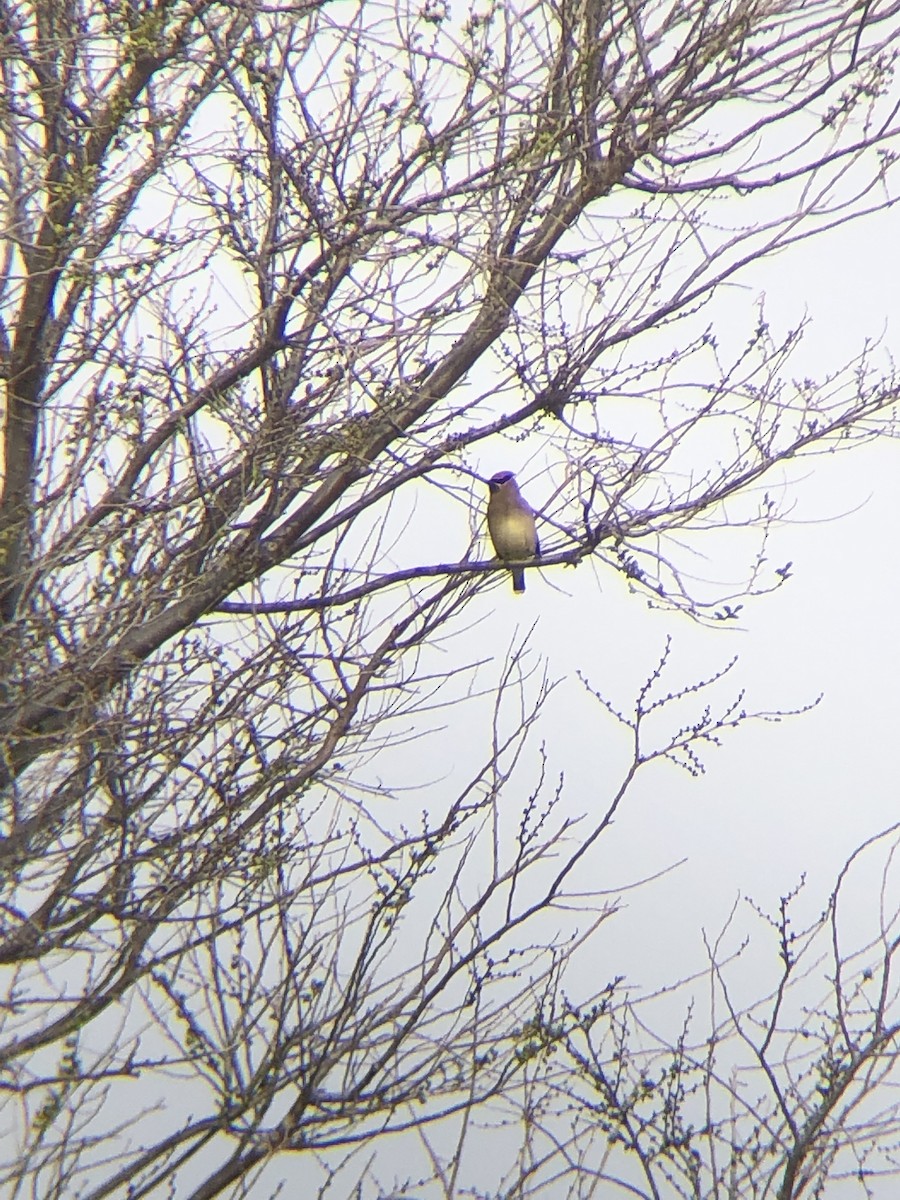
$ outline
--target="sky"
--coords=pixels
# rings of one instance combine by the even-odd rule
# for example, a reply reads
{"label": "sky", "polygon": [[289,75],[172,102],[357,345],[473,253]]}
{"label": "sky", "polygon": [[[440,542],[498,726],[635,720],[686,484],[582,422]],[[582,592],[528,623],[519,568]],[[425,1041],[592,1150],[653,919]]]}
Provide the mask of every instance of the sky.
{"label": "sky", "polygon": [[[473,630],[465,650],[502,660],[507,645],[526,634],[531,652],[558,684],[540,732],[548,741],[551,767],[565,772],[565,811],[588,818],[604,807],[627,752],[620,730],[585,698],[578,672],[626,709],[671,637],[670,685],[713,674],[737,654],[739,661],[716,694],[727,700],[745,687],[747,708],[771,712],[810,709],[782,719],[748,723],[704,755],[705,773],[696,779],[670,765],[654,766],[632,791],[591,861],[613,890],[678,863],[679,867],[650,885],[623,893],[625,908],[605,933],[610,961],[643,991],[684,976],[705,963],[704,934],[716,936],[737,902],[736,936],[766,937],[746,898],[770,912],[805,877],[796,917],[813,920],[825,909],[839,870],[858,845],[900,820],[894,749],[900,704],[900,640],[893,634],[900,564],[892,517],[900,505],[900,444],[884,439],[850,451],[806,459],[794,465],[783,493],[787,515],[773,534],[767,553],[772,566],[792,562],[790,579],[774,593],[746,600],[738,621],[704,628],[683,614],[654,610],[613,571],[588,565],[529,572],[526,596],[515,598],[506,584],[472,603]],[[717,329],[726,328],[730,309],[744,327],[761,296],[775,337],[809,318],[809,329],[790,366],[795,377],[825,375],[846,365],[869,339],[881,342],[876,357],[886,368],[900,337],[891,282],[900,270],[899,215],[888,212],[799,245],[752,268],[711,310]],[[542,476],[523,448],[487,443],[477,466],[485,477],[508,466],[519,470],[524,492],[538,508]],[[879,901],[880,875],[874,868],[847,915],[864,941]],[[721,575],[723,563],[710,560],[710,576]]]}
{"label": "sky", "polygon": [[[626,710],[671,638],[671,687],[716,673],[736,654],[739,661],[714,694],[725,702],[746,687],[748,708],[768,711],[812,708],[793,717],[747,724],[704,755],[705,773],[696,779],[668,764],[652,768],[629,793],[610,830],[590,856],[591,879],[621,901],[622,911],[598,933],[593,966],[580,960],[573,983],[586,991],[623,972],[638,996],[703,968],[704,936],[713,940],[738,905],[729,944],[751,937],[749,994],[759,995],[777,962],[777,948],[748,901],[771,913],[804,876],[797,921],[813,920],[825,907],[841,866],[862,843],[900,820],[896,761],[900,707],[900,640],[895,633],[900,551],[893,522],[900,505],[900,445],[884,441],[846,453],[804,460],[792,472],[790,517],[777,527],[768,553],[773,563],[793,562],[791,579],[775,593],[746,601],[739,621],[708,629],[683,614],[654,610],[616,573],[600,565],[529,571],[526,597],[514,597],[506,581],[472,601],[471,630],[457,643],[464,658],[486,658],[479,680],[496,683],[508,647],[527,637],[532,662],[558,684],[525,762],[523,796],[537,767],[539,739],[546,740],[551,772],[564,773],[563,809],[587,822],[605,809],[628,755],[621,731],[584,692],[578,673]],[[900,276],[900,215],[888,212],[803,243],[755,265],[720,294],[708,312],[723,340],[733,320],[736,340],[742,339],[762,296],[776,339],[807,315],[811,324],[791,370],[820,377],[850,362],[867,339],[880,340],[883,363],[900,351],[895,282]],[[854,876],[846,919],[849,944],[863,944],[877,929],[880,910],[900,906],[900,888],[893,874],[882,887],[884,851],[878,848]],[[401,748],[410,777],[450,780],[465,771],[469,752],[484,735],[485,704],[472,704],[451,739],[440,742],[445,759],[435,762],[430,741]],[[529,460],[529,446],[497,442],[484,443],[474,465],[484,477],[509,466],[521,472],[525,494],[540,507],[540,459]],[[461,554],[469,534],[463,525],[449,534]],[[416,554],[415,542],[407,539],[400,548],[405,557]],[[430,546],[427,561],[453,561]]]}
{"label": "sky", "polygon": [[[768,552],[773,563],[793,562],[791,577],[778,592],[747,601],[736,628],[698,629],[687,616],[651,612],[617,580],[601,576],[599,598],[591,587],[575,588],[572,602],[530,583],[524,622],[539,614],[537,633],[551,661],[569,674],[588,663],[592,678],[616,689],[622,701],[641,682],[671,633],[674,659],[685,674],[710,672],[738,653],[733,678],[747,688],[750,707],[795,709],[822,698],[812,711],[775,723],[755,724],[737,731],[719,751],[707,756],[707,773],[696,781],[672,769],[622,814],[618,825],[625,862],[632,846],[640,845],[642,865],[687,860],[671,877],[629,899],[630,913],[672,961],[655,963],[664,978],[691,948],[700,955],[702,926],[714,931],[740,894],[771,907],[806,874],[810,913],[822,910],[841,864],[862,841],[900,819],[895,751],[900,710],[900,638],[894,633],[900,581],[900,548],[893,523],[900,508],[900,444],[886,440],[842,454],[810,459],[799,465],[788,519],[779,526]],[[900,349],[894,280],[900,275],[900,215],[887,212],[758,264],[740,280],[748,307],[763,293],[772,330],[791,328],[806,314],[811,325],[792,367],[820,376],[850,360],[866,339],[880,339],[884,358]],[[592,777],[596,749],[574,746],[567,762],[581,762]],[[645,948],[624,937],[622,951],[634,953],[637,977],[646,972]]]}
{"label": "sky", "polygon": [[[621,575],[602,565],[529,571],[525,598],[514,597],[505,578],[467,608],[468,630],[452,643],[461,660],[484,659],[478,682],[495,687],[511,647],[527,639],[531,664],[558,684],[524,760],[519,792],[508,790],[510,829],[537,773],[542,739],[548,755],[548,779],[564,776],[562,811],[588,827],[606,808],[628,760],[628,746],[616,724],[586,695],[578,673],[626,711],[671,638],[670,684],[673,689],[716,673],[736,654],[739,661],[712,695],[724,704],[746,688],[746,706],[768,712],[810,709],[795,716],[746,724],[704,755],[705,773],[697,779],[666,763],[649,769],[630,793],[579,874],[579,883],[603,889],[622,906],[578,961],[566,987],[587,994],[622,973],[636,997],[703,969],[706,950],[735,912],[726,943],[731,949],[750,939],[738,984],[746,998],[760,997],[778,980],[778,942],[752,905],[769,914],[805,878],[796,906],[797,929],[824,911],[842,865],[862,843],[899,820],[895,762],[900,646],[893,631],[900,570],[892,520],[900,499],[900,446],[883,441],[845,453],[806,459],[788,468],[789,517],[776,528],[768,553],[772,565],[792,562],[792,577],[774,593],[746,601],[737,622],[704,628],[683,614],[648,609],[646,594],[631,591]],[[883,365],[899,347],[894,282],[900,275],[898,216],[889,212],[811,239],[756,264],[722,289],[704,313],[722,343],[745,344],[762,298],[775,341],[808,317],[809,328],[789,370],[820,378],[849,364],[868,340],[880,341]],[[396,798],[404,815],[441,802],[466,775],[486,736],[490,696],[453,714],[445,732],[406,743],[396,752],[411,790]],[[392,548],[400,566],[456,560],[470,536],[463,504],[442,524],[424,506]],[[881,906],[892,912],[900,897],[893,875],[882,895],[883,851],[878,847],[855,874],[845,920],[849,945],[862,945],[877,931]],[[500,469],[516,469],[527,498],[539,509],[546,491],[538,440],[492,441],[482,443],[468,465],[486,478]],[[487,364],[477,366],[461,392],[467,397],[490,390]],[[689,987],[667,1010],[676,1029],[693,988]],[[392,778],[389,754],[371,766],[374,774]],[[709,560],[709,575],[727,574],[731,564]],[[483,512],[486,494],[473,485],[472,503]],[[689,698],[687,709],[696,713],[705,701]],[[753,201],[742,212],[752,222]]]}
{"label": "sky", "polygon": [[[737,996],[750,1003],[776,987],[780,972],[778,938],[763,914],[777,915],[780,900],[804,883],[791,909],[797,933],[824,913],[842,867],[860,846],[900,821],[897,752],[900,711],[900,640],[895,631],[900,579],[900,548],[893,523],[900,508],[900,444],[884,439],[851,451],[803,460],[791,471],[788,516],[775,529],[768,552],[772,564],[792,563],[790,579],[777,592],[746,601],[738,622],[703,628],[683,614],[653,610],[617,573],[588,566],[529,572],[526,596],[515,598],[507,584],[473,601],[471,648],[494,657],[495,675],[509,645],[525,636],[535,659],[558,684],[538,735],[546,740],[550,769],[565,772],[564,812],[587,820],[605,807],[628,755],[616,724],[585,699],[578,672],[626,710],[671,637],[671,687],[712,674],[737,654],[738,663],[715,694],[726,699],[746,687],[746,707],[767,711],[809,709],[784,719],[748,723],[704,755],[705,773],[697,779],[667,764],[650,769],[629,793],[610,831],[592,851],[588,875],[621,903],[621,912],[602,926],[567,984],[574,995],[602,986],[613,974],[626,974],[631,995],[639,998],[703,970],[712,944],[730,920],[722,945],[743,955],[730,976]],[[868,340],[878,340],[884,367],[900,348],[894,281],[900,276],[900,215],[885,213],[756,265],[713,313],[718,323],[727,322],[729,305],[748,314],[762,295],[775,337],[808,316],[810,327],[791,370],[820,377],[847,364]],[[843,885],[840,946],[845,953],[869,944],[900,907],[900,879],[890,857],[900,832],[877,842],[857,860]],[[522,468],[523,490],[538,503],[541,473],[523,452],[487,445],[478,466],[484,476],[507,467]],[[707,983],[701,977],[653,1010],[658,1027],[676,1037],[688,1004],[707,995]],[[827,941],[821,963],[800,1003],[828,992]],[[659,877],[635,889],[628,885],[659,872]]]}

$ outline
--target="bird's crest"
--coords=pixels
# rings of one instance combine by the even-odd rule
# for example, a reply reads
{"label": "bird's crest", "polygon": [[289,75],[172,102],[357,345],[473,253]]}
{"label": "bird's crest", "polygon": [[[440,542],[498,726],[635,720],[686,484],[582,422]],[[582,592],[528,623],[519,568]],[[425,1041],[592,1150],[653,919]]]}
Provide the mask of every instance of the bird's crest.
{"label": "bird's crest", "polygon": [[489,487],[493,490],[506,484],[515,478],[514,472],[508,471],[501,471],[493,475],[488,482]]}

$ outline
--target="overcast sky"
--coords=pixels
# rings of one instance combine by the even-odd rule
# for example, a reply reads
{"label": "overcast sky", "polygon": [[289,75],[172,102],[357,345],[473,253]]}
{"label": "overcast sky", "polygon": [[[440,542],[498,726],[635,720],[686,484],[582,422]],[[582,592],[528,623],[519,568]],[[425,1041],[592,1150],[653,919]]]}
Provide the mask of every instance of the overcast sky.
{"label": "overcast sky", "polygon": [[[684,615],[653,611],[612,572],[555,568],[540,581],[532,571],[524,600],[503,589],[485,599],[487,631],[473,634],[476,647],[535,625],[530,644],[547,661],[550,678],[563,680],[542,731],[549,740],[551,763],[566,773],[566,805],[576,814],[606,803],[621,745],[614,724],[599,711],[588,734],[583,723],[591,709],[573,675],[577,669],[626,708],[672,635],[672,687],[716,671],[736,653],[740,658],[719,696],[747,687],[748,709],[798,709],[823,696],[813,711],[781,721],[744,726],[706,756],[707,773],[695,781],[673,767],[655,768],[628,798],[594,863],[609,872],[611,888],[683,859],[674,874],[628,896],[628,910],[609,931],[611,957],[641,985],[660,983],[703,961],[701,927],[716,933],[737,898],[746,894],[770,908],[806,874],[807,888],[798,910],[811,918],[823,909],[842,863],[863,841],[900,820],[896,767],[900,706],[900,640],[896,628],[900,549],[893,522],[900,505],[900,444],[885,439],[874,445],[801,462],[784,497],[791,510],[768,548],[772,565],[793,562],[791,579],[776,593],[747,601],[736,626],[702,629]],[[808,315],[811,325],[792,363],[794,374],[821,377],[846,365],[869,339],[881,341],[880,361],[886,364],[898,346],[894,282],[900,274],[899,216],[889,212],[794,247],[748,272],[708,313],[724,337],[732,319],[743,338],[762,295],[775,339]],[[484,449],[479,467],[486,475],[507,466],[530,468],[526,457],[510,462],[493,442]],[[860,937],[878,905],[879,875],[859,894]],[[540,475],[525,490],[539,503]],[[721,577],[722,563],[709,562],[709,577]],[[737,923],[750,929],[749,911]]]}

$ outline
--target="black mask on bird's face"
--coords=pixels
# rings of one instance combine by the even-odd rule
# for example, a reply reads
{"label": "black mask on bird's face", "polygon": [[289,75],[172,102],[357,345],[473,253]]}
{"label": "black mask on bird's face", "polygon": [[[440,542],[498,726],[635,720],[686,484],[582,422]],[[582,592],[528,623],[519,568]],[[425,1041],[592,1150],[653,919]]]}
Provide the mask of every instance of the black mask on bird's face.
{"label": "black mask on bird's face", "polygon": [[514,473],[509,471],[502,471],[497,473],[488,480],[488,485],[491,492],[495,492],[507,484],[515,479]]}

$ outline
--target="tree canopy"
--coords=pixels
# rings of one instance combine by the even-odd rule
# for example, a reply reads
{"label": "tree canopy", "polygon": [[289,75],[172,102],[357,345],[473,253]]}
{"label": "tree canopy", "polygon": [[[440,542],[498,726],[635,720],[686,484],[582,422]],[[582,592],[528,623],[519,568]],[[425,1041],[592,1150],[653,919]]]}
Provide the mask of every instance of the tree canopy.
{"label": "tree canopy", "polygon": [[[745,595],[777,589],[790,570],[751,553],[737,590],[694,579],[692,550],[750,525],[765,539],[793,461],[894,433],[897,380],[868,343],[842,371],[794,380],[789,359],[804,331],[773,332],[755,303],[734,305],[727,286],[766,257],[890,206],[900,123],[894,74],[900,5],[886,0],[560,0],[470,6],[227,0],[0,0],[3,234],[0,321],[4,408],[0,537],[0,781],[3,793],[0,1048],[7,1142],[0,1173],[12,1196],[269,1195],[305,1161],[320,1195],[459,1194],[461,1148],[476,1119],[499,1121],[511,1149],[497,1196],[610,1187],[635,1196],[814,1196],[830,1177],[889,1170],[898,1117],[888,1097],[896,1026],[888,935],[859,961],[837,949],[809,1054],[783,997],[837,923],[837,909],[795,942],[787,900],[775,920],[783,972],[772,996],[732,1006],[719,955],[710,960],[725,1012],[705,1040],[642,1041],[643,1018],[612,970],[577,1003],[566,991],[566,966],[615,912],[615,900],[575,884],[641,769],[663,759],[697,770],[703,747],[751,716],[741,699],[703,707],[712,678],[667,690],[665,657],[626,713],[595,697],[630,738],[630,762],[586,825],[561,814],[552,773],[522,769],[551,687],[511,641],[488,655],[469,629],[478,596],[507,583],[482,542],[484,446],[538,462],[543,578],[570,579],[572,567],[625,578],[636,595],[711,623],[733,619]],[[465,748],[465,777],[404,804],[402,757],[437,711]],[[735,1043],[746,1049],[760,1086],[742,1093],[727,1068]],[[392,1132],[414,1140],[425,1168],[388,1167]],[[671,712],[669,731],[648,742],[646,725]]]}

